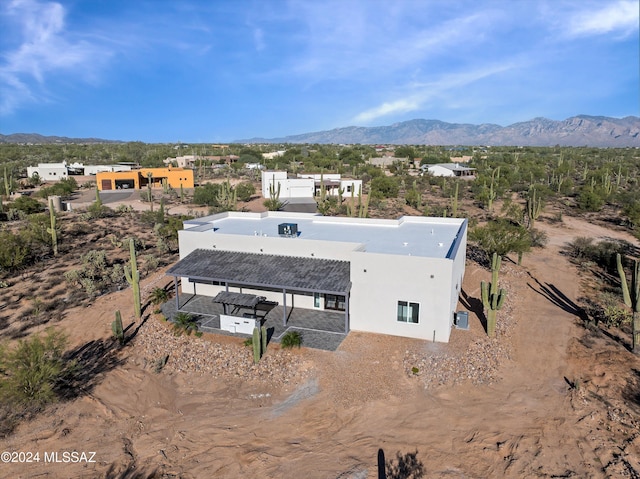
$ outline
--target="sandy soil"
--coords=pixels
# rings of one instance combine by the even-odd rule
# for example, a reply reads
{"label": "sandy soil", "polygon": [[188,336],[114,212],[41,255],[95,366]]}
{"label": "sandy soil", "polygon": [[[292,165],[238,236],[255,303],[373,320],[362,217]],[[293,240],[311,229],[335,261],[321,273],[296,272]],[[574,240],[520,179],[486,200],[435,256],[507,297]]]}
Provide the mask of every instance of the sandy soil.
{"label": "sandy soil", "polygon": [[[481,384],[459,377],[440,386],[425,386],[424,377],[408,373],[406,359],[417,354],[458,355],[463,358],[471,343],[485,338],[479,316],[471,313],[469,331],[454,330],[450,344],[438,344],[373,334],[351,333],[336,353],[302,349],[293,353],[304,372],[292,383],[278,384],[196,372],[153,371],[134,340],[89,377],[83,396],[54,406],[29,423],[21,424],[12,436],[0,442],[2,451],[95,451],[95,463],[0,464],[0,477],[154,477],[376,478],[379,450],[397,464],[396,454],[416,453],[428,478],[549,477],[640,477],[640,360],[627,350],[628,334],[606,334],[581,328],[574,301],[581,295],[578,271],[560,253],[559,248],[574,236],[619,237],[636,243],[631,236],[567,217],[562,224],[538,223],[550,237],[549,247],[526,256],[522,267],[506,263],[502,275],[509,288],[509,313],[497,318],[514,324],[485,347],[499,346],[508,351],[497,366],[496,377]],[[98,298],[91,307],[69,310],[59,325],[68,331],[75,347],[109,340],[112,311],[119,307],[130,324],[132,316],[128,290]],[[470,262],[463,287],[470,298],[479,298],[479,282],[489,274]],[[145,290],[168,282],[160,272],[145,281]],[[227,341],[213,336],[192,341]]]}

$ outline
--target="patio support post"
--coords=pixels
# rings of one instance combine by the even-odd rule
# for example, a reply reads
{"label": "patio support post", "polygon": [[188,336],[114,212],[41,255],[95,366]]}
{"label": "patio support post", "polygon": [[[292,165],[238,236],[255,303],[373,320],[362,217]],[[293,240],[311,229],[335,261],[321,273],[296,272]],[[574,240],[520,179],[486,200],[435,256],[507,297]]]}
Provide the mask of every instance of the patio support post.
{"label": "patio support post", "polygon": [[286,295],[286,289],[283,288],[283,305],[284,309],[283,316],[283,326],[286,326],[287,322],[287,314]]}
{"label": "patio support post", "polygon": [[178,277],[174,276],[174,285],[175,295],[176,307],[176,311],[180,310],[179,309],[179,300],[178,283],[177,278]]}
{"label": "patio support post", "polygon": [[346,335],[349,331],[349,310],[350,296],[349,292],[346,292],[345,299],[345,327],[344,331]]}

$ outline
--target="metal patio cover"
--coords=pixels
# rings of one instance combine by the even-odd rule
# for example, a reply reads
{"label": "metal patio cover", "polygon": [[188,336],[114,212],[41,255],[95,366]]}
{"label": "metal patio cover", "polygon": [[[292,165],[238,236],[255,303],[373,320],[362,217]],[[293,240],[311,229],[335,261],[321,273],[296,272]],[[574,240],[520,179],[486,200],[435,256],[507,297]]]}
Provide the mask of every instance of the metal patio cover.
{"label": "metal patio cover", "polygon": [[324,293],[345,294],[350,290],[350,263],[346,261],[264,254],[215,250],[196,249],[168,270],[167,275],[178,277],[186,277],[192,280],[204,282],[215,281],[226,283],[281,289]]}

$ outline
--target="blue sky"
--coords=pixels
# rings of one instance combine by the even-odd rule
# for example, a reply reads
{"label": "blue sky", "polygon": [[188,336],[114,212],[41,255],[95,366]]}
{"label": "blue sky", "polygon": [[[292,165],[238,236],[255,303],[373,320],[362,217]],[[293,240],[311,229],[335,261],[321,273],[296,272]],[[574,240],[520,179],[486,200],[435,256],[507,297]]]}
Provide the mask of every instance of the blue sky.
{"label": "blue sky", "polygon": [[347,126],[377,126],[417,118],[463,123],[496,123],[504,126],[542,116],[557,120],[580,114],[620,117],[639,114],[639,0],[289,0],[147,0],[0,0],[0,133],[35,132],[39,134],[152,142],[221,142],[253,137],[275,137]]}

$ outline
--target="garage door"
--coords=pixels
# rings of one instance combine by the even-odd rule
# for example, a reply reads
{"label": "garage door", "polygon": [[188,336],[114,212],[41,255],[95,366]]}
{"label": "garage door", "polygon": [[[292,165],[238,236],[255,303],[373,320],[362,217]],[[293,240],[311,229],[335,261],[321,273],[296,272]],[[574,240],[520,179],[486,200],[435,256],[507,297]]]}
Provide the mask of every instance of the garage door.
{"label": "garage door", "polygon": [[103,179],[102,181],[101,179],[101,184],[102,190],[111,190],[112,188],[112,184],[111,180],[109,180]]}

